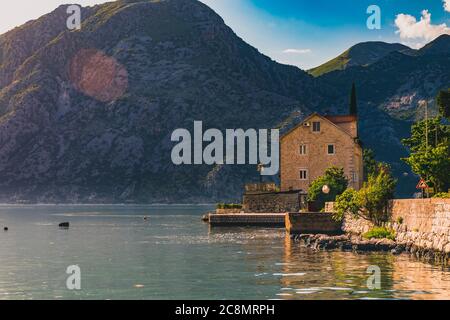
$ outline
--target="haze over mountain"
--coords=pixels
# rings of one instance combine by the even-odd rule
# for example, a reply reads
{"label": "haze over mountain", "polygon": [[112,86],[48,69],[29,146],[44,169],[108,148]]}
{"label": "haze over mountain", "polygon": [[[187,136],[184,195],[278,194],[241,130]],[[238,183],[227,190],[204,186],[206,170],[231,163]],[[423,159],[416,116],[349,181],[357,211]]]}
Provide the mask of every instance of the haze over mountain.
{"label": "haze over mountain", "polygon": [[[171,133],[178,128],[192,129],[194,120],[202,120],[205,128],[267,128],[291,125],[312,111],[328,113],[346,113],[351,82],[356,82],[361,122],[361,138],[367,146],[375,149],[379,158],[390,162],[399,178],[407,168],[398,158],[407,153],[399,142],[408,132],[412,120],[419,116],[417,101],[423,98],[431,101],[439,89],[450,84],[449,37],[439,38],[415,55],[402,46],[377,43],[375,53],[362,44],[352,51],[345,70],[330,72],[316,78],[295,67],[280,64],[263,55],[234,34],[217,14],[205,5],[194,0],[141,1],[123,0],[83,9],[83,24],[81,30],[70,31],[66,29],[66,6],[61,6],[49,14],[0,36],[0,200],[11,201],[24,199],[43,202],[127,202],[193,202],[223,200],[238,200],[244,182],[258,178],[255,166],[174,166],[171,161]],[[401,178],[400,185],[413,184],[414,177]]]}

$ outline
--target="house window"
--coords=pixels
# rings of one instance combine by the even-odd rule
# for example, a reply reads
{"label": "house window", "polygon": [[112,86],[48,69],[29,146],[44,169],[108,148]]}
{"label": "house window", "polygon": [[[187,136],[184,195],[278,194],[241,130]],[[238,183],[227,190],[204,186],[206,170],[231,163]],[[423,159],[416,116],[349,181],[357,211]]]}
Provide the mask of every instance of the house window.
{"label": "house window", "polygon": [[351,174],[352,180],[352,182],[357,182],[358,180],[358,176],[356,172],[352,172]]}
{"label": "house window", "polygon": [[320,132],[320,122],[313,122],[312,125],[312,131],[315,132]]}
{"label": "house window", "polygon": [[300,180],[307,180],[307,169],[301,169],[299,175],[300,173]]}
{"label": "house window", "polygon": [[307,145],[303,144],[301,145],[300,146],[299,151],[300,155],[306,155],[307,153]]}
{"label": "house window", "polygon": [[328,144],[327,149],[328,156],[329,155],[334,155],[335,153],[335,148],[334,144]]}

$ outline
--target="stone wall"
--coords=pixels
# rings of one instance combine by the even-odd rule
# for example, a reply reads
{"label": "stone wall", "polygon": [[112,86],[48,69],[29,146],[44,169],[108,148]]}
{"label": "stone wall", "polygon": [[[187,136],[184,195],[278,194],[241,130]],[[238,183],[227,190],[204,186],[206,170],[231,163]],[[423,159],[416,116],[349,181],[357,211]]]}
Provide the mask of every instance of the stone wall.
{"label": "stone wall", "polygon": [[341,224],[332,219],[332,215],[330,213],[314,212],[306,212],[304,213],[290,213],[286,214],[286,221],[285,223],[288,233],[293,234],[308,234],[312,233],[331,234],[338,234],[342,233]]}
{"label": "stone wall", "polygon": [[297,212],[306,207],[306,195],[298,191],[287,191],[285,192],[272,192],[250,193],[245,193],[243,197],[243,208],[244,212],[253,213],[276,213]]}
{"label": "stone wall", "polygon": [[[433,199],[410,199],[392,200],[390,205],[391,217],[390,222],[386,224],[396,232],[396,241],[402,243],[422,249],[440,252],[450,254],[450,199],[431,198]],[[372,223],[363,219],[356,219],[346,215],[342,227],[345,232],[360,234],[366,232],[373,227]],[[327,210],[332,209],[332,204],[327,204]]]}
{"label": "stone wall", "polygon": [[411,243],[421,248],[429,249],[447,253],[450,253],[450,199],[445,199],[433,198],[431,199],[414,199],[396,200],[392,201],[392,226],[397,234],[396,240],[401,242]]}
{"label": "stone wall", "polygon": [[245,214],[209,214],[209,222],[211,226],[260,226],[281,227],[285,227],[285,214]]}
{"label": "stone wall", "polygon": [[217,208],[215,212],[217,213],[215,214],[228,214],[239,213],[243,212],[243,209],[239,208]]}

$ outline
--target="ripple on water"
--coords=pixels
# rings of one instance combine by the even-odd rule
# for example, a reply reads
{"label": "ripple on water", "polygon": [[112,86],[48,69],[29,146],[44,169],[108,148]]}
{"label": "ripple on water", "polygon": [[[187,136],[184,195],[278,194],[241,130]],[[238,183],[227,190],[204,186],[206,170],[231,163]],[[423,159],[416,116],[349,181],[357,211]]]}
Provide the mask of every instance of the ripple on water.
{"label": "ripple on water", "polygon": [[279,276],[283,277],[294,276],[303,276],[307,273],[298,272],[300,273],[273,273],[273,276]]}

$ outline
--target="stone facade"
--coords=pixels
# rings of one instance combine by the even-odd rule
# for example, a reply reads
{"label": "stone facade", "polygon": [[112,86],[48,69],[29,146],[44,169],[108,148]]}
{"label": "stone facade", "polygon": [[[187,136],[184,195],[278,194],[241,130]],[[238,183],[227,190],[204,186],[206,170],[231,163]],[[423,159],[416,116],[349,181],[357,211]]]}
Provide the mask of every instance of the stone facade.
{"label": "stone facade", "polygon": [[[450,199],[431,198],[433,199],[410,199],[392,200],[390,205],[391,219],[386,225],[392,228],[396,233],[396,241],[425,250],[438,251],[446,254],[450,254]],[[361,234],[366,232],[373,227],[372,223],[363,219],[356,219],[348,216],[344,219],[343,228],[345,232]],[[327,204],[328,211],[332,208],[332,204]]]}
{"label": "stone facade", "polygon": [[269,192],[245,193],[243,196],[243,211],[247,213],[275,213],[298,212],[301,210],[306,208],[306,194],[296,191],[288,191],[284,192]]}
{"label": "stone facade", "polygon": [[357,140],[357,120],[355,116],[341,116],[325,117],[317,114],[313,114],[287,133],[281,138],[280,149],[280,170],[281,190],[285,191],[294,189],[307,191],[310,183],[318,177],[324,174],[325,170],[331,166],[335,166],[343,168],[345,173],[349,180],[349,186],[357,190],[361,188],[363,180],[363,170],[362,149]]}

